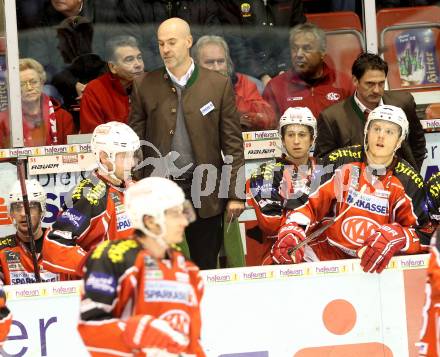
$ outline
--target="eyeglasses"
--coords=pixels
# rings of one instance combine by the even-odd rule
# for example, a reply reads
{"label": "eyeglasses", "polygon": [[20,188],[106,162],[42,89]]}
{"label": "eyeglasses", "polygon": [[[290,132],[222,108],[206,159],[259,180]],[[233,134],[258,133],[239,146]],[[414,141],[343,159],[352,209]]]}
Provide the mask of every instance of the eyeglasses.
{"label": "eyeglasses", "polygon": [[35,79],[30,79],[32,80],[24,81],[20,81],[20,84],[21,88],[25,88],[29,86],[32,88],[34,88],[38,86],[41,82],[40,81]]}

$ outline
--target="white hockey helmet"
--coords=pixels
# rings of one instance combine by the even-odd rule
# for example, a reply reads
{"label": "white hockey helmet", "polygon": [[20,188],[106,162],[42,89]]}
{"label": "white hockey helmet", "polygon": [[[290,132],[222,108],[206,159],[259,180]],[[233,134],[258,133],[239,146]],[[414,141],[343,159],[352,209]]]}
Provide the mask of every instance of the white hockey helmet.
{"label": "white hockey helmet", "polygon": [[369,114],[366,124],[364,128],[364,146],[367,147],[367,135],[369,127],[372,121],[377,120],[382,120],[386,121],[391,122],[400,126],[401,130],[401,135],[399,139],[403,141],[407,136],[409,131],[409,124],[405,112],[401,108],[391,105],[381,105],[372,110]]}
{"label": "white hockey helmet", "polygon": [[[171,208],[181,206],[190,223],[195,220],[195,214],[191,204],[185,197],[183,190],[174,182],[165,178],[157,177],[147,177],[129,186],[124,195],[124,203],[128,217],[133,228],[141,231],[146,235],[159,239],[167,245],[162,239],[165,233],[165,211]],[[154,218],[156,223],[161,227],[161,234],[157,236],[147,229],[144,224],[144,216],[148,215]]]}
{"label": "white hockey helmet", "polygon": [[283,114],[280,119],[279,124],[279,131],[280,139],[282,136],[282,127],[293,124],[298,124],[308,126],[312,128],[313,132],[313,142],[315,141],[317,134],[317,123],[316,119],[310,109],[306,107],[289,107]]}
{"label": "white hockey helmet", "polygon": [[[28,199],[29,202],[36,202],[40,204],[41,212],[41,221],[44,217],[46,212],[46,194],[43,188],[37,180],[33,179],[31,180],[25,180],[26,187]],[[23,197],[21,189],[20,181],[18,179],[12,186],[9,193],[9,212],[11,209],[11,204],[21,202],[23,202]]]}
{"label": "white hockey helmet", "polygon": [[[114,121],[99,125],[93,131],[91,142],[91,150],[98,164],[99,168],[109,175],[113,175],[115,170],[115,162],[116,154],[122,152],[126,152],[135,154],[136,152],[140,152],[140,140],[136,133],[127,125],[120,122]],[[109,171],[105,166],[101,164],[99,155],[101,151],[105,152],[113,166],[113,170]]]}

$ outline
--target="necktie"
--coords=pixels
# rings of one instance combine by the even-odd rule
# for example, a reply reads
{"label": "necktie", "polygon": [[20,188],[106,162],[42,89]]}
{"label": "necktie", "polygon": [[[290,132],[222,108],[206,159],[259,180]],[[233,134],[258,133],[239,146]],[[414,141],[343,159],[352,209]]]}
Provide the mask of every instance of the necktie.
{"label": "necktie", "polygon": [[370,112],[371,111],[365,110],[363,113],[366,121],[367,119],[368,121],[368,116]]}

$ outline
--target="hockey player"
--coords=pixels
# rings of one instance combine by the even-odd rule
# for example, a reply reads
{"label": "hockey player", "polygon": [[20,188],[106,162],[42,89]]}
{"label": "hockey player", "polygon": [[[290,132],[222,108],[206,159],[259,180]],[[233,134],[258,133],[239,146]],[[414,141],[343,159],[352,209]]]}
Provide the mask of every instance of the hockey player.
{"label": "hockey player", "polygon": [[[0,277],[3,283],[7,285],[12,285],[32,283],[36,282],[32,255],[30,245],[30,237],[28,231],[21,188],[19,179],[13,185],[9,194],[9,214],[16,228],[16,233],[12,235],[0,238]],[[66,276],[50,272],[43,269],[41,252],[43,247],[43,242],[44,230],[42,227],[42,223],[46,210],[46,194],[43,188],[37,180],[25,180],[30,209],[32,230],[35,242],[36,254],[37,261],[40,267],[40,274],[41,280],[46,282],[53,281],[66,280]]]}
{"label": "hockey player", "polygon": [[95,157],[98,167],[89,177],[81,181],[73,191],[71,201],[59,215],[52,227],[46,234],[47,239],[43,248],[44,266],[54,272],[74,274],[80,274],[79,267],[81,261],[89,250],[104,240],[112,240],[127,237],[133,233],[124,208],[124,198],[123,194],[127,184],[131,182],[131,171],[140,160],[140,142],[138,137],[130,127],[120,122],[110,122],[96,127],[92,135],[91,144],[91,150]]}
{"label": "hockey player", "polygon": [[429,236],[421,229],[430,221],[425,209],[426,202],[422,177],[406,162],[394,155],[408,133],[408,122],[404,113],[399,107],[384,105],[376,108],[370,113],[364,131],[364,147],[356,146],[340,149],[333,152],[324,159],[322,169],[316,173],[312,183],[315,188],[305,204],[287,213],[286,221],[278,233],[278,238],[272,249],[272,257],[278,264],[303,262],[305,248],[294,248],[306,238],[306,234],[311,232],[326,220],[332,220],[331,225],[312,243],[307,246],[307,255],[313,260],[345,259],[362,255],[361,265],[366,272],[381,272],[387,265],[392,256],[399,254],[415,254],[427,249],[429,245]]}
{"label": "hockey player", "polygon": [[193,263],[186,261],[183,255],[171,247],[182,241],[185,228],[196,217],[191,204],[187,201],[181,188],[172,181],[157,177],[149,177],[138,182],[128,188],[125,198],[126,210],[135,232],[131,239],[103,242],[91,252],[85,264],[84,285],[85,292],[81,304],[81,315],[78,328],[85,345],[92,356],[205,356],[199,342],[201,325],[199,304],[203,293],[203,283],[198,269]]}
{"label": "hockey player", "polygon": [[[436,357],[440,357],[440,233],[437,231],[437,237],[434,244],[431,248],[431,252],[428,269],[426,289],[426,298],[425,305],[423,309],[423,321],[421,333],[421,340],[418,344],[419,352],[419,356]],[[428,206],[430,210],[431,219],[433,224],[433,232],[440,224],[440,171],[432,176],[427,182]]]}
{"label": "hockey player", "polygon": [[301,202],[298,198],[303,197],[302,193],[308,194],[310,183],[311,174],[315,171],[316,161],[310,154],[310,150],[314,143],[317,133],[317,125],[316,120],[311,111],[305,107],[292,107],[287,109],[281,117],[279,123],[279,134],[281,138],[284,153],[273,162],[264,163],[253,173],[247,183],[248,203],[254,207],[258,223],[258,227],[248,231],[248,235],[256,236],[257,240],[262,240],[262,254],[264,258],[262,264],[272,264],[270,250],[277,237],[277,233],[283,222],[285,208],[292,209]]}

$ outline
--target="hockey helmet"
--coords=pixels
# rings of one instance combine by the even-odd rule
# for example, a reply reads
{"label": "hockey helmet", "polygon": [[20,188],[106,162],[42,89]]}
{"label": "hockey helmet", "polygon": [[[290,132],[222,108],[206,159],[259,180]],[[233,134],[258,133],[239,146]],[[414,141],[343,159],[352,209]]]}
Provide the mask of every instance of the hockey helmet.
{"label": "hockey helmet", "polygon": [[279,123],[279,134],[282,138],[282,127],[293,124],[298,124],[308,126],[312,128],[313,132],[313,142],[315,141],[317,134],[317,123],[316,119],[310,109],[306,107],[289,107],[284,113],[281,117]]}

